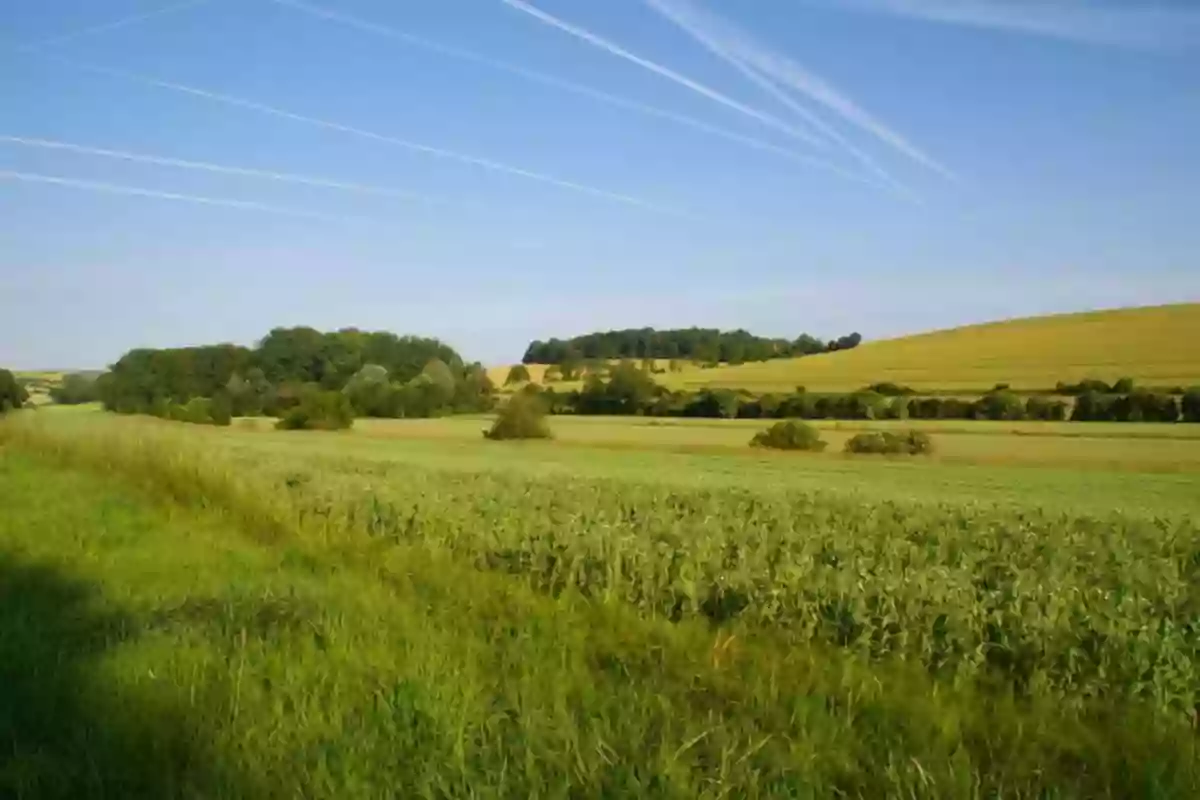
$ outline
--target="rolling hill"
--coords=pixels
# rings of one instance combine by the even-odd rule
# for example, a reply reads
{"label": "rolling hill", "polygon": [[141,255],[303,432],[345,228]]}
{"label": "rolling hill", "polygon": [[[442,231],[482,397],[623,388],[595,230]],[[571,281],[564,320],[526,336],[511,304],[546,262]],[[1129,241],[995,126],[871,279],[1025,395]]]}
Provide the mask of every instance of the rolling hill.
{"label": "rolling hill", "polygon": [[[1032,317],[979,324],[878,341],[868,341],[854,349],[832,353],[706,369],[690,364],[683,372],[658,376],[670,388],[728,387],[759,391],[790,391],[800,384],[813,391],[847,391],[885,380],[924,390],[979,392],[1004,382],[1019,390],[1050,389],[1059,381],[1074,382],[1088,377],[1109,380],[1127,376],[1146,386],[1184,386],[1200,384],[1200,302]],[[508,367],[493,369],[492,378],[502,383]],[[534,380],[539,380],[545,368],[529,365]]]}

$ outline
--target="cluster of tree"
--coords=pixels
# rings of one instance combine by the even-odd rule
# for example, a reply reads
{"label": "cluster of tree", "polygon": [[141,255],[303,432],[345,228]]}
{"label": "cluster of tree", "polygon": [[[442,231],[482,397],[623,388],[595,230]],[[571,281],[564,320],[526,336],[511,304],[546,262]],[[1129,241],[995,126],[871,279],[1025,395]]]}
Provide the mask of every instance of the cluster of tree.
{"label": "cluster of tree", "polygon": [[697,391],[670,391],[656,383],[651,375],[626,361],[612,368],[607,379],[590,375],[581,391],[560,392],[531,385],[525,391],[538,394],[551,413],[590,415],[638,415],[668,417],[787,419],[834,419],[857,420],[884,419],[1037,420],[1200,421],[1200,387],[1189,392],[1181,400],[1171,395],[1136,390],[1126,395],[1083,394],[1075,403],[1074,411],[1068,402],[1044,396],[1023,397],[1006,389],[996,389],[975,399],[951,397],[909,397],[904,391],[887,394],[876,391],[830,394],[799,391],[793,393],[756,395],[724,389],[704,389]]}
{"label": "cluster of tree", "polygon": [[318,391],[344,393],[354,412],[361,416],[425,417],[460,411],[490,410],[494,389],[481,364],[466,364],[454,349],[435,339],[347,329],[329,333],[301,327],[274,329],[253,349],[231,344],[171,349],[139,349],[128,352],[95,382],[95,392],[107,409],[124,413],[158,413],[173,404],[185,404],[193,398],[206,398],[228,403],[234,416],[284,416]]}
{"label": "cluster of tree", "polygon": [[24,387],[9,370],[0,369],[0,415],[10,410],[22,408],[28,400],[28,395]]}
{"label": "cluster of tree", "polygon": [[1128,394],[1134,391],[1134,381],[1130,378],[1121,378],[1111,384],[1099,379],[1085,379],[1075,383],[1057,382],[1054,393],[1061,395],[1078,396],[1087,393],[1112,394]]}
{"label": "cluster of tree", "polygon": [[57,405],[79,405],[96,402],[100,400],[96,374],[73,373],[65,376],[61,384],[53,387],[49,390],[50,397]]}
{"label": "cluster of tree", "polygon": [[[1076,400],[1071,419],[1077,421],[1162,422],[1191,421],[1200,421],[1193,414],[1183,415],[1180,400],[1173,395],[1140,390],[1127,394],[1103,394],[1096,392],[1088,392],[1079,396]],[[1184,397],[1194,396],[1190,393]]]}
{"label": "cluster of tree", "polygon": [[554,338],[547,341],[534,341],[528,347],[522,359],[523,363],[574,365],[590,360],[639,359],[683,359],[707,363],[727,363],[732,364],[814,354],[857,347],[863,338],[856,332],[826,342],[804,333],[795,339],[758,337],[744,330],[725,331],[697,328],[662,330],[643,328],[593,333],[565,340]]}
{"label": "cluster of tree", "polygon": [[910,430],[903,432],[879,431],[862,432],[851,437],[844,445],[844,452],[858,454],[885,454],[930,455],[934,450],[933,439],[923,431]]}

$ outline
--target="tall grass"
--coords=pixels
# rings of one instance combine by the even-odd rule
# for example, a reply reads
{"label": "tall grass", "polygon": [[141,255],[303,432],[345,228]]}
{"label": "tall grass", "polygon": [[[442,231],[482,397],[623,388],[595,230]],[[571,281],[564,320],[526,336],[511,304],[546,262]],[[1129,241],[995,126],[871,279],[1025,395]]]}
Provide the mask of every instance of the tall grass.
{"label": "tall grass", "polygon": [[[1047,669],[1015,689],[958,653],[960,669],[930,673],[918,632],[961,604],[946,630],[995,620],[1035,643],[1064,635],[1062,616],[1084,609],[1107,637],[1141,624],[1148,649],[1186,670],[1196,655],[1164,645],[1172,619],[1186,626],[1188,586],[1162,579],[1192,532],[1127,530],[1077,523],[1062,546],[1045,540],[1054,519],[948,515],[920,537],[916,527],[931,522],[890,504],[864,509],[805,496],[793,502],[717,490],[631,492],[628,484],[453,477],[344,460],[338,468],[266,462],[251,470],[215,454],[210,436],[156,424],[93,426],[68,436],[27,417],[0,423],[0,549],[11,554],[0,570],[0,588],[47,584],[51,590],[10,592],[0,614],[0,662],[5,686],[32,686],[30,675],[52,676],[46,692],[0,720],[0,738],[41,735],[61,743],[0,773],[0,792],[15,786],[30,796],[75,796],[130,787],[204,796],[987,796],[1189,796],[1200,784],[1193,732],[1170,677],[1147,660],[1158,695],[1075,669]],[[866,644],[837,638],[844,617],[805,616],[821,597],[878,614]],[[1120,603],[1109,602],[1083,580],[1090,569],[1104,581],[1129,570]],[[102,645],[64,660],[80,632],[63,618],[97,625]],[[735,614],[704,605],[760,584]],[[1032,567],[1040,539],[1050,567],[1022,579],[998,570]],[[89,730],[106,741],[111,763],[88,762]],[[45,656],[28,651],[40,615],[48,618]],[[129,752],[160,734],[164,742],[139,761]],[[51,707],[74,710],[56,722],[43,719]],[[1095,551],[1091,561],[1071,569],[1071,559]],[[992,580],[985,594],[965,578]],[[956,557],[961,571],[939,581]]]}

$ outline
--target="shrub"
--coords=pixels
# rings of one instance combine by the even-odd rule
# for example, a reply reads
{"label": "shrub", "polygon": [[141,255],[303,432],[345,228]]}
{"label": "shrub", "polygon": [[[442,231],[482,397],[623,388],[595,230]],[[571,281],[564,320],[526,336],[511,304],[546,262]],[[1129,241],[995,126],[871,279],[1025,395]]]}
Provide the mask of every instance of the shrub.
{"label": "shrub", "polygon": [[755,435],[750,442],[750,446],[784,450],[823,451],[828,444],[820,438],[819,432],[812,426],[802,422],[790,420],[777,423]]}
{"label": "shrub", "polygon": [[492,427],[483,434],[485,438],[495,441],[521,439],[549,439],[553,437],[545,418],[547,411],[546,406],[539,395],[530,393],[519,393],[511,398],[500,410]]}
{"label": "shrub", "polygon": [[1119,394],[1128,394],[1134,392],[1134,382],[1132,378],[1124,377],[1117,380],[1112,386],[1112,392]]}
{"label": "shrub", "polygon": [[299,404],[289,410],[276,424],[276,428],[282,430],[341,430],[351,428],[354,420],[354,410],[350,400],[342,391],[330,391],[308,390],[301,398]]}
{"label": "shrub", "polygon": [[928,455],[934,451],[933,439],[922,431],[910,430],[902,433],[895,433],[888,431],[875,431],[856,434],[846,442],[844,449],[847,453]]}

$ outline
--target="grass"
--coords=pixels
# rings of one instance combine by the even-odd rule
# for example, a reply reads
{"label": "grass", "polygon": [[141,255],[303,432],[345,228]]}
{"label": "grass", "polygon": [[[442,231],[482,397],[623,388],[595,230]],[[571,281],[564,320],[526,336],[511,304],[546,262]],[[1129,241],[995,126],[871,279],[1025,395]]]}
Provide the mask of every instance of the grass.
{"label": "grass", "polygon": [[[1121,696],[1063,706],[1038,693],[1024,698],[971,681],[935,682],[908,663],[864,660],[812,643],[803,647],[765,627],[658,618],[617,597],[589,597],[569,587],[551,596],[518,576],[481,571],[443,545],[437,511],[454,509],[460,487],[436,474],[419,475],[415,495],[432,504],[419,541],[402,541],[338,515],[313,515],[312,502],[365,473],[315,471],[302,486],[291,461],[248,472],[214,454],[194,430],[152,423],[55,432],[44,416],[0,429],[0,687],[1,794],[18,798],[124,796],[415,796],[864,796],[1190,796],[1198,785],[1193,735],[1186,723]],[[506,516],[529,508],[508,498]]]}
{"label": "grass", "polygon": [[[0,795],[22,797],[143,796],[465,797],[642,796],[1189,797],[1200,787],[1195,735],[1198,532],[1185,493],[1161,503],[1159,475],[1092,483],[1101,473],[959,467],[802,456],[767,458],[483,442],[466,442],[208,429],[100,415],[35,412],[0,422],[0,740]],[[969,500],[997,479],[1018,495],[1049,481],[1046,506]],[[1052,495],[1090,493],[1092,513],[1049,504]],[[1102,513],[1108,504],[1157,507],[1144,513]],[[968,486],[958,496],[941,490],[954,473]],[[902,501],[891,492],[925,485],[927,494]],[[853,498],[833,490],[849,481]]]}
{"label": "grass", "polygon": [[[1016,390],[1051,390],[1059,381],[1072,382],[1091,377],[1110,381],[1127,376],[1146,386],[1186,386],[1200,384],[1200,303],[1192,303],[1035,317],[973,325],[888,340],[868,341],[852,350],[814,356],[704,369],[690,364],[681,372],[656,376],[661,383],[673,389],[723,387],[762,392],[791,392],[799,384],[811,391],[852,392],[873,383],[889,381],[927,392],[979,394],[999,383],[1008,383]],[[507,373],[507,366],[490,373],[499,387]],[[546,367],[529,366],[533,378],[539,382]]]}

